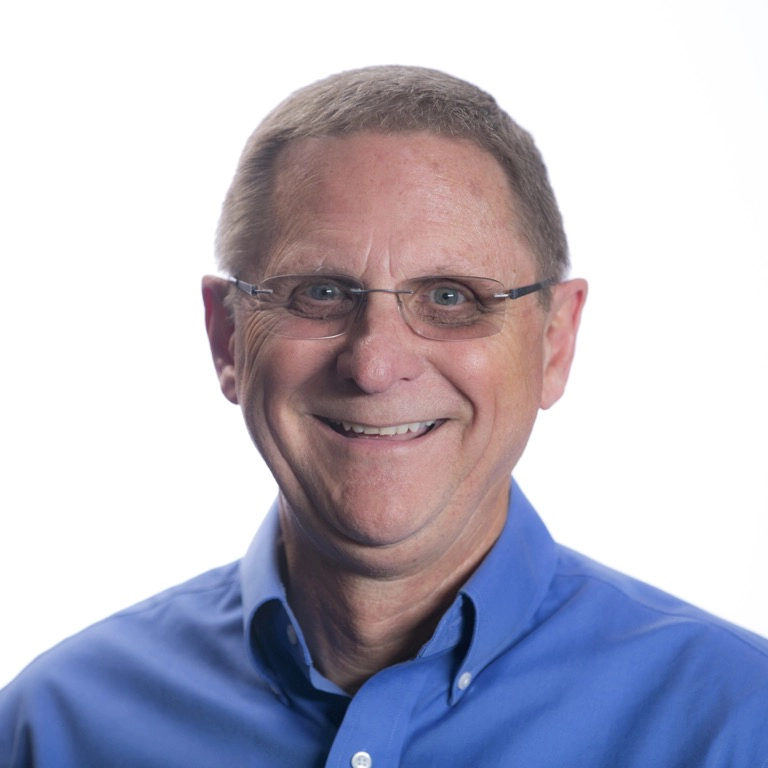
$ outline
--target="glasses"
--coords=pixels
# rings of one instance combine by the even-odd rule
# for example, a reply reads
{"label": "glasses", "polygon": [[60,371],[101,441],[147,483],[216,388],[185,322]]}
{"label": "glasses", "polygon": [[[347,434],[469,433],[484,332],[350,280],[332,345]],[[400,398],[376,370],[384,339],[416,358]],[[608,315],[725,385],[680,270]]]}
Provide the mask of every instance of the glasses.
{"label": "glasses", "polygon": [[394,289],[365,287],[360,281],[345,275],[314,273],[275,276],[265,279],[258,286],[230,277],[236,287],[256,300],[257,309],[271,313],[270,333],[294,339],[328,339],[337,337],[348,331],[360,316],[369,293],[387,293],[395,296],[402,318],[415,334],[429,339],[445,341],[456,341],[480,338],[496,334],[503,326],[507,299],[514,300],[556,284],[557,280],[547,280],[519,288],[505,289],[500,282],[488,278],[461,276],[428,276],[407,280]]}

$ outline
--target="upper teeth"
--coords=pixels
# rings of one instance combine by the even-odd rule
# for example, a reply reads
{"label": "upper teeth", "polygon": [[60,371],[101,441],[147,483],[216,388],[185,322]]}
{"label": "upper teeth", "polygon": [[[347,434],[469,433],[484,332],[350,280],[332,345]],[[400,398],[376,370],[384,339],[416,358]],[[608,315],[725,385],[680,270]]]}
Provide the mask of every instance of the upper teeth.
{"label": "upper teeth", "polygon": [[342,421],[341,423],[345,431],[352,431],[356,433],[370,435],[401,435],[409,432],[416,432],[424,428],[434,426],[435,420],[429,421],[415,422],[397,425],[393,426],[379,427],[370,426]]}

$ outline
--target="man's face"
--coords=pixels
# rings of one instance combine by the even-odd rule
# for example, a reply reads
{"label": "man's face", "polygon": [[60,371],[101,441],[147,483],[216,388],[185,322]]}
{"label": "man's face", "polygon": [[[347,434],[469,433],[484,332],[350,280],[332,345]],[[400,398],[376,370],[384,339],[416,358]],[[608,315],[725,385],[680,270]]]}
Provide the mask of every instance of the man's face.
{"label": "man's face", "polygon": [[[300,340],[269,334],[269,313],[256,311],[250,297],[238,298],[230,350],[234,358],[228,396],[240,402],[250,433],[277,480],[283,496],[283,525],[292,527],[323,554],[377,567],[403,552],[401,562],[426,563],[451,551],[457,553],[499,533],[505,516],[510,474],[524,448],[539,408],[558,398],[558,382],[550,382],[548,328],[551,316],[533,295],[507,302],[505,325],[497,335],[465,341],[434,341],[416,335],[403,321],[393,294],[372,293],[357,324],[338,339]],[[271,276],[324,270],[357,278],[368,288],[392,288],[409,278],[439,274],[491,277],[509,288],[537,282],[534,260],[517,233],[512,198],[503,170],[491,155],[466,142],[421,133],[387,136],[364,132],[350,137],[305,140],[289,146],[279,158],[275,190],[276,233],[266,259],[239,277],[256,283]]]}

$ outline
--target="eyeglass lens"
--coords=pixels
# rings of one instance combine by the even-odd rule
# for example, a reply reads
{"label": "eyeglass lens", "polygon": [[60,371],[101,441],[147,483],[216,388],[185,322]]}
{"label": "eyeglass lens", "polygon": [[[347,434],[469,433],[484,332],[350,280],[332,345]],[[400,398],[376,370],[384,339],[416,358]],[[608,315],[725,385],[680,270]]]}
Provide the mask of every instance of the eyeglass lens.
{"label": "eyeglass lens", "polygon": [[497,333],[503,325],[505,302],[495,296],[503,291],[503,286],[497,281],[487,278],[443,276],[424,277],[406,281],[395,289],[367,289],[359,282],[346,276],[309,274],[272,277],[262,281],[257,296],[261,308],[279,313],[271,332],[293,338],[331,338],[346,332],[355,320],[369,293],[383,292],[395,294],[403,318],[413,331],[424,337],[439,340],[456,340],[477,338]]}

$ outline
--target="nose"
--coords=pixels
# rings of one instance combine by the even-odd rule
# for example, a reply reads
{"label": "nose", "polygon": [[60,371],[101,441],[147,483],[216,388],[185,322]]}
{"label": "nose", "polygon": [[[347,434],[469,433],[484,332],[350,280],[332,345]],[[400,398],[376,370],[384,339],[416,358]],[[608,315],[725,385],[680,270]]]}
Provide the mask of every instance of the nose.
{"label": "nose", "polygon": [[372,292],[367,295],[360,312],[353,325],[343,338],[345,343],[337,359],[337,371],[342,378],[353,381],[365,392],[370,394],[384,392],[399,381],[416,379],[424,370],[423,346],[426,342],[409,328],[401,314],[397,294],[386,292]]}

